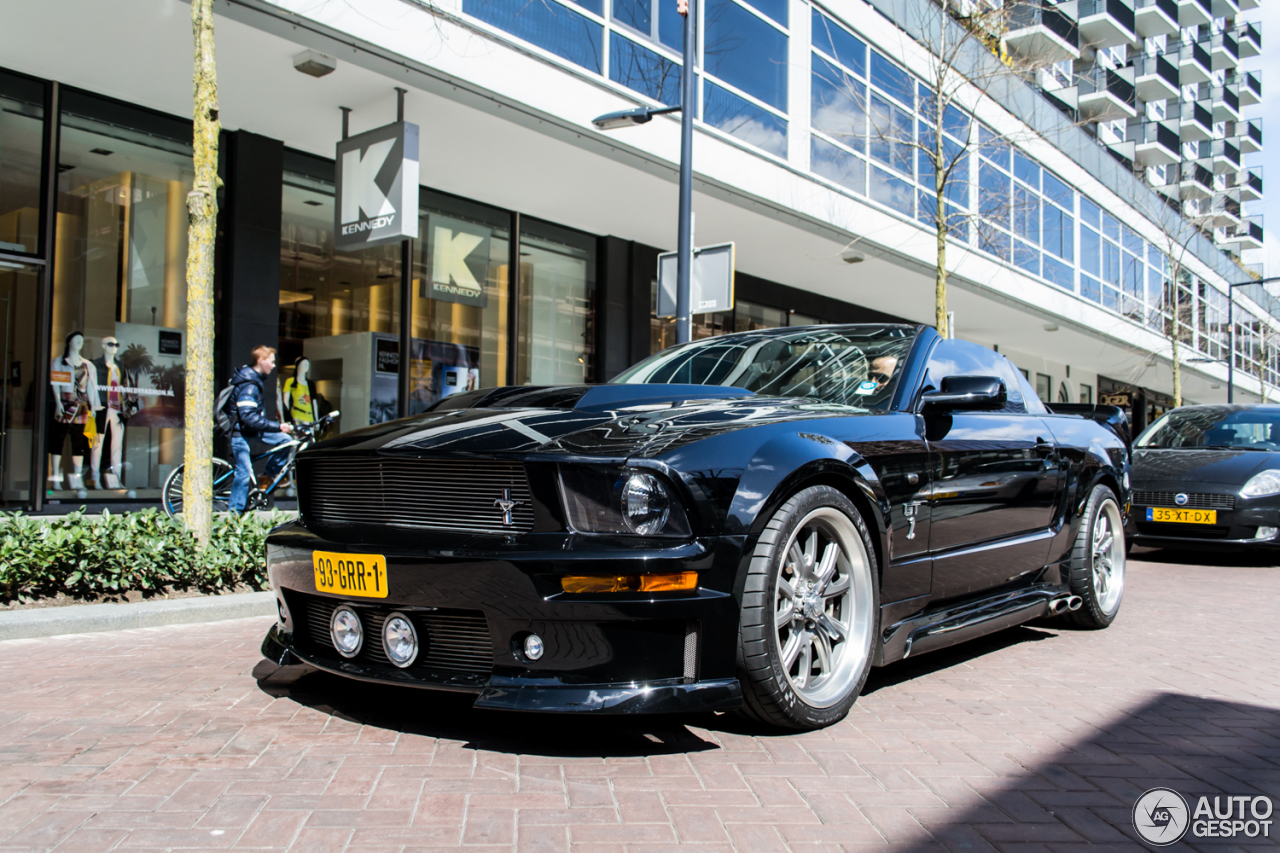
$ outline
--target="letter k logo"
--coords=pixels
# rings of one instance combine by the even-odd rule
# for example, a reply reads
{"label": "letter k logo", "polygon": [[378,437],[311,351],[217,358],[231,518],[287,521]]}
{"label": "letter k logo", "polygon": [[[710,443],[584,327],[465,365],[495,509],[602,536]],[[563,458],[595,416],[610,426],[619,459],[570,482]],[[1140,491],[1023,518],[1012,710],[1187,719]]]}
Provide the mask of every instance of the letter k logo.
{"label": "letter k logo", "polygon": [[362,155],[359,151],[344,152],[342,165],[343,177],[341,214],[341,223],[352,223],[361,220],[362,216],[368,218],[395,213],[395,208],[375,182],[396,140],[384,140],[370,145]]}

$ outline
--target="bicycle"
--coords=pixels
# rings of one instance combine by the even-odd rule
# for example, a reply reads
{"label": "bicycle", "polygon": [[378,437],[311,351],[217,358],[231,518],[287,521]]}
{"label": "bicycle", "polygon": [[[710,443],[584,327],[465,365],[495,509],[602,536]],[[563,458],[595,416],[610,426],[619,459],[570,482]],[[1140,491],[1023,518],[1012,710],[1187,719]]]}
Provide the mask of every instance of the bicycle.
{"label": "bicycle", "polygon": [[[256,482],[251,484],[244,511],[247,512],[266,508],[270,497],[286,479],[291,481],[297,453],[314,445],[325,430],[339,415],[339,411],[333,411],[311,424],[295,423],[291,439],[273,446],[266,451],[251,457],[253,464],[287,453],[286,461],[266,488],[259,488]],[[214,512],[228,512],[235,470],[233,465],[221,457],[213,457],[211,474]],[[162,486],[162,508],[169,517],[176,517],[182,512],[183,498],[183,470],[186,465],[179,465],[169,475]]]}

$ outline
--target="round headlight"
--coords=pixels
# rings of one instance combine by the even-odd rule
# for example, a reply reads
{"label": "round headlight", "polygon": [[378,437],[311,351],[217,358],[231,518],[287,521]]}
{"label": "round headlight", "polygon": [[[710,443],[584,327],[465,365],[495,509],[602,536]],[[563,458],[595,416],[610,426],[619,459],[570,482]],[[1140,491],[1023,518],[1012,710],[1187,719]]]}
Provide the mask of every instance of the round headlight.
{"label": "round headlight", "polygon": [[334,647],[343,657],[354,658],[360,651],[363,641],[363,627],[360,619],[353,609],[345,605],[337,608],[331,618],[331,637]]}
{"label": "round headlight", "polygon": [[1256,474],[1245,484],[1240,493],[1242,497],[1251,498],[1280,494],[1280,471],[1269,469]]}
{"label": "round headlight", "polygon": [[383,628],[383,646],[388,659],[395,665],[402,668],[410,666],[416,659],[419,649],[418,639],[412,622],[403,614],[395,612],[388,617]]}
{"label": "round headlight", "polygon": [[666,490],[657,478],[648,473],[631,472],[624,483],[622,494],[622,515],[628,527],[634,532],[641,535],[651,535],[660,531],[665,527],[671,511],[671,500]]}

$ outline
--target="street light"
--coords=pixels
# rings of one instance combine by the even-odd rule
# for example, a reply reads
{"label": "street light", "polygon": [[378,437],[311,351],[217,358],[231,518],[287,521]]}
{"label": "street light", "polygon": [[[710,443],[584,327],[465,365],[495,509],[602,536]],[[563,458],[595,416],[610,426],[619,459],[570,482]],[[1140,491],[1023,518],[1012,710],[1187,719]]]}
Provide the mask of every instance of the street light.
{"label": "street light", "polygon": [[1234,402],[1234,370],[1236,335],[1234,321],[1234,292],[1236,288],[1251,285],[1263,285],[1280,280],[1280,276],[1276,276],[1228,284],[1229,306],[1228,313],[1229,335],[1229,349],[1227,361],[1228,371],[1227,400],[1229,404]]}
{"label": "street light", "polygon": [[657,108],[639,108],[611,113],[597,117],[592,123],[598,130],[607,131],[647,123],[655,115],[677,112],[682,112],[679,194],[676,307],[676,343],[687,343],[691,338],[691,309],[690,286],[693,254],[692,237],[692,168],[693,117],[696,94],[695,57],[695,34],[696,0],[680,0],[678,11],[685,16],[681,105]]}

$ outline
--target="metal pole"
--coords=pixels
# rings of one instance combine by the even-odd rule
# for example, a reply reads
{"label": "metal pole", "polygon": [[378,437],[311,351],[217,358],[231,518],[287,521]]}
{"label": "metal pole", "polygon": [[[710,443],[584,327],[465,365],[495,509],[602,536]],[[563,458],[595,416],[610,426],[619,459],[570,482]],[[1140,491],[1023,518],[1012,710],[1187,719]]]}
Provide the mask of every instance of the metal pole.
{"label": "metal pole", "polygon": [[695,70],[697,1],[689,0],[684,29],[681,116],[681,147],[679,197],[676,331],[677,343],[685,343],[691,339],[691,279],[693,254],[692,237],[692,163],[693,129],[696,95],[696,77]]}
{"label": "metal pole", "polygon": [[[413,285],[413,258],[412,239],[406,238],[401,242],[400,263],[400,312],[398,328],[399,356],[397,379],[397,416],[402,418],[410,415],[410,400],[412,393],[412,325],[414,298]],[[397,94],[397,122],[405,122],[405,97],[407,90],[400,87],[394,87]],[[403,217],[417,217],[418,211],[401,211]],[[346,115],[344,111],[344,136]]]}
{"label": "metal pole", "polygon": [[50,382],[52,339],[52,309],[54,290],[54,271],[58,177],[57,160],[60,148],[60,110],[61,88],[59,83],[51,82],[47,91],[43,145],[42,254],[45,262],[39,278],[40,285],[37,299],[35,341],[36,352],[32,381],[38,384],[34,398],[30,499],[31,510],[38,512],[44,507],[47,484],[46,460],[50,449],[47,445],[48,415],[53,411],[49,394],[54,393]]}
{"label": "metal pole", "polygon": [[1229,300],[1228,322],[1229,326],[1228,380],[1227,393],[1227,400],[1229,404],[1234,402],[1234,366],[1236,339],[1234,321],[1234,287],[1229,286],[1228,290]]}

